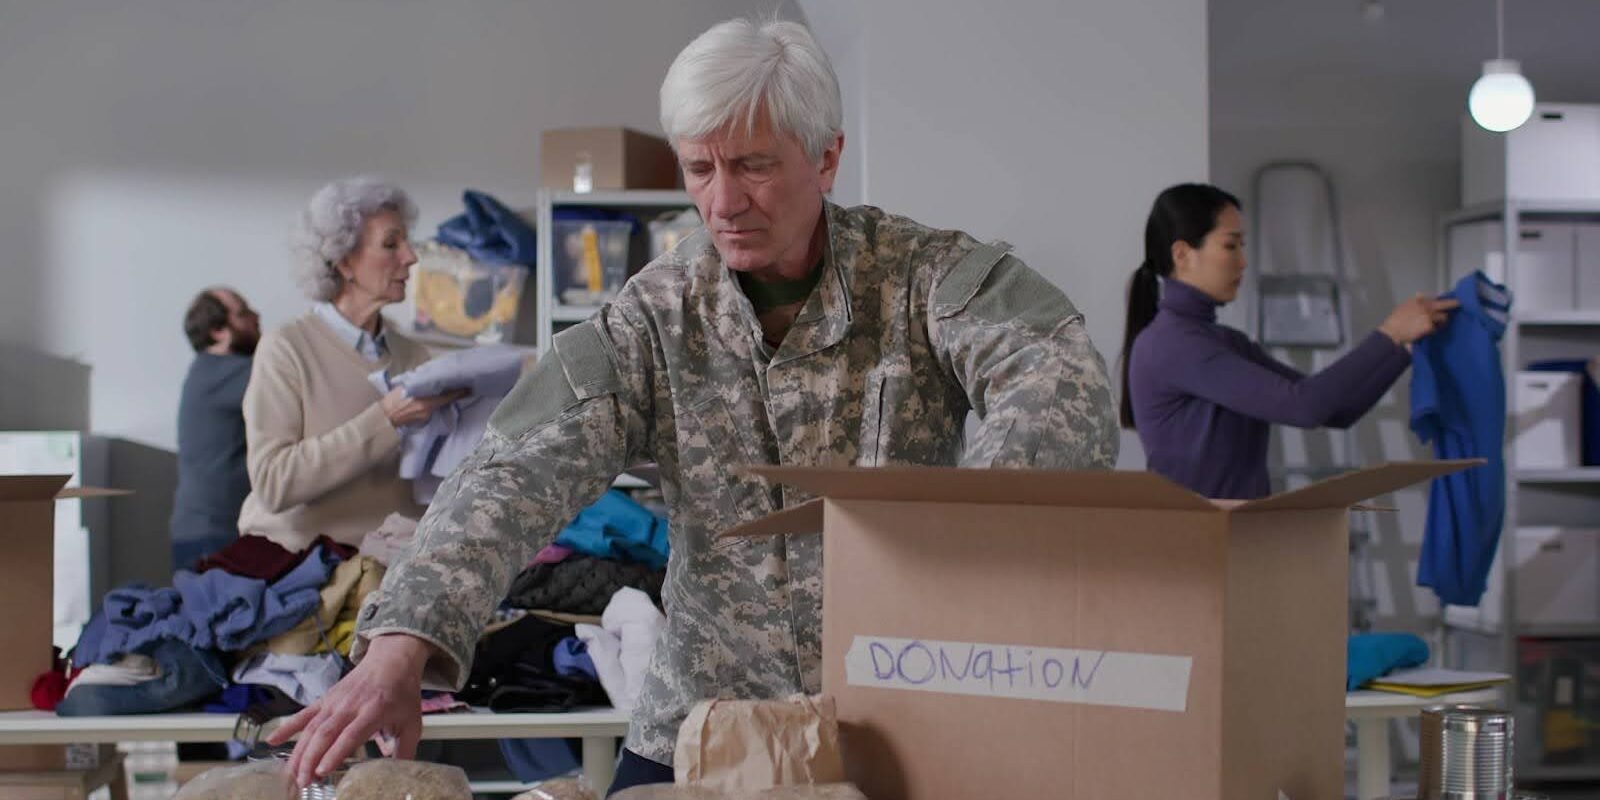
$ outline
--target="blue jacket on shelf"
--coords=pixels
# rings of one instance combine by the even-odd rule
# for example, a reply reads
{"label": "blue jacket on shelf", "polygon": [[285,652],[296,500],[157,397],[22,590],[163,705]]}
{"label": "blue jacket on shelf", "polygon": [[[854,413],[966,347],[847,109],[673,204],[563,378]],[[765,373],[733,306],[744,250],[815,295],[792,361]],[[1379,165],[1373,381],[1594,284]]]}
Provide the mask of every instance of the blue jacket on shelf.
{"label": "blue jacket on shelf", "polygon": [[1422,441],[1432,444],[1436,456],[1443,459],[1486,458],[1488,464],[1433,480],[1431,484],[1426,527],[1417,577],[1418,585],[1432,587],[1442,603],[1477,606],[1493,563],[1505,515],[1505,471],[1503,452],[1507,407],[1505,383],[1498,344],[1506,328],[1511,301],[1507,288],[1489,281],[1480,271],[1461,279],[1449,294],[1462,304],[1443,328],[1414,346],[1411,403],[1411,428]]}

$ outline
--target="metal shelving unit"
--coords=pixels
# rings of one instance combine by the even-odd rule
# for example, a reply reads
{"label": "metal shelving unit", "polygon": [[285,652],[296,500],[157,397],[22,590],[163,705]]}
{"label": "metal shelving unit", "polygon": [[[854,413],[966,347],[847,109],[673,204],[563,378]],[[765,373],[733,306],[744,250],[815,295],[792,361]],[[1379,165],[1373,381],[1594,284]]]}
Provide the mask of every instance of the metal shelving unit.
{"label": "metal shelving unit", "polygon": [[[1498,645],[1500,668],[1514,676],[1510,697],[1520,697],[1519,642],[1524,636],[1551,639],[1600,637],[1600,620],[1575,624],[1534,624],[1522,618],[1517,607],[1517,574],[1513,567],[1516,527],[1529,524],[1561,524],[1592,528],[1600,516],[1600,467],[1518,470],[1509,447],[1506,453],[1506,499],[1505,520],[1495,564],[1501,592],[1498,620],[1485,623],[1475,609],[1446,608],[1442,620],[1445,627],[1447,658],[1460,663],[1474,636],[1487,637]],[[1503,274],[1490,277],[1514,287],[1523,224],[1534,222],[1600,222],[1600,203],[1509,199],[1465,208],[1441,216],[1438,230],[1440,283],[1448,289],[1458,276],[1452,273],[1452,230],[1458,226],[1487,222],[1499,223]],[[1508,325],[1500,346],[1508,393],[1513,392],[1512,377],[1530,362],[1555,357],[1600,356],[1600,309],[1519,310],[1514,297]],[[1555,766],[1521,762],[1516,766],[1518,779],[1545,780],[1600,779],[1600,762]],[[1485,248],[1483,267],[1493,265],[1492,250]]]}
{"label": "metal shelving unit", "polygon": [[[553,219],[556,208],[589,208],[623,212],[641,220],[677,209],[692,208],[692,203],[685,192],[673,190],[638,190],[579,193],[564,191],[543,190],[539,193],[536,210],[536,227],[538,231],[538,265],[535,271],[537,346],[542,351],[549,346],[555,333],[568,326],[586,320],[599,310],[599,306],[562,304],[556,295],[554,269]],[[641,228],[634,233],[630,247],[629,270],[631,275],[647,262],[649,237]]]}

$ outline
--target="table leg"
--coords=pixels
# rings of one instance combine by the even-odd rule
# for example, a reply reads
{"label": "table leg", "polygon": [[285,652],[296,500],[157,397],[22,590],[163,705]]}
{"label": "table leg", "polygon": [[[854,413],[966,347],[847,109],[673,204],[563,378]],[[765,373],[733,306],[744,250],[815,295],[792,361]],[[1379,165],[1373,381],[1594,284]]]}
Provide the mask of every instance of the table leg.
{"label": "table leg", "polygon": [[582,770],[598,796],[603,797],[613,781],[617,752],[617,738],[608,736],[584,737],[582,743]]}
{"label": "table leg", "polygon": [[1389,729],[1390,720],[1386,718],[1366,718],[1356,720],[1357,766],[1357,800],[1381,800],[1390,796],[1392,774]]}

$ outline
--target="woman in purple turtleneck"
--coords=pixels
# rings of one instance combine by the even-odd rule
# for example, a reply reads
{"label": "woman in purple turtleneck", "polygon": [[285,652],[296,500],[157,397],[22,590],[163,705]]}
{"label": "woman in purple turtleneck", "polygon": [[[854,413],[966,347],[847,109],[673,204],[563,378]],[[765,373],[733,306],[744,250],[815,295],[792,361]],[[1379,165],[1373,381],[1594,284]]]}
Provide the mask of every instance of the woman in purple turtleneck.
{"label": "woman in purple turtleneck", "polygon": [[1302,427],[1349,427],[1368,411],[1411,364],[1409,345],[1440,327],[1457,301],[1429,299],[1420,294],[1397,307],[1384,323],[1331,366],[1309,377],[1274,359],[1243,333],[1216,323],[1216,308],[1236,298],[1246,268],[1239,201],[1229,193],[1206,184],[1180,184],[1158,195],[1146,224],[1145,259],[1132,278],[1122,362],[1122,423],[1138,431],[1151,470],[1210,498],[1254,499],[1271,493],[1266,465],[1270,423]]}

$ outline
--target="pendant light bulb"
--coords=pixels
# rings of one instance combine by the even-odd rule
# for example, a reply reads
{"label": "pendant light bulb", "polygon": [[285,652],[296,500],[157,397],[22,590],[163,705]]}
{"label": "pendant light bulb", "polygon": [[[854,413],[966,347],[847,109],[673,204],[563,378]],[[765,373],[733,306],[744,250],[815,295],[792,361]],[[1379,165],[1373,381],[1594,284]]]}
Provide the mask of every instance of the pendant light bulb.
{"label": "pendant light bulb", "polygon": [[1483,74],[1474,84],[1469,94],[1468,105],[1471,116],[1478,125],[1492,132],[1507,132],[1518,128],[1530,118],[1535,104],[1535,96],[1532,86],[1522,74],[1517,60],[1493,59],[1484,63]]}

